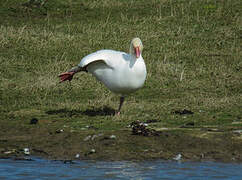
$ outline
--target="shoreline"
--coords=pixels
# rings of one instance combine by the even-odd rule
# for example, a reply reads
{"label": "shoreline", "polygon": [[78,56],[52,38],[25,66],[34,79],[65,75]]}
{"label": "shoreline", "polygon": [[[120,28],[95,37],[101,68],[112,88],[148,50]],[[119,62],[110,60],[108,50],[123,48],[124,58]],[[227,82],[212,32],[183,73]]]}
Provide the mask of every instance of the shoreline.
{"label": "shoreline", "polygon": [[214,130],[210,129],[206,130],[202,129],[196,130],[189,128],[181,128],[174,130],[155,131],[155,134],[151,134],[147,136],[140,134],[138,135],[128,129],[116,131],[104,131],[88,130],[76,132],[73,132],[66,129],[62,131],[45,131],[41,128],[37,128],[32,132],[30,137],[28,132],[13,136],[10,130],[5,136],[1,135],[1,142],[0,150],[1,154],[0,158],[17,158],[28,157],[24,151],[24,148],[28,148],[30,156],[34,156],[54,160],[83,160],[128,161],[161,160],[169,160],[176,161],[177,156],[181,155],[180,160],[196,162],[203,161],[229,162],[242,163],[242,150],[241,133],[236,133],[236,130]]}

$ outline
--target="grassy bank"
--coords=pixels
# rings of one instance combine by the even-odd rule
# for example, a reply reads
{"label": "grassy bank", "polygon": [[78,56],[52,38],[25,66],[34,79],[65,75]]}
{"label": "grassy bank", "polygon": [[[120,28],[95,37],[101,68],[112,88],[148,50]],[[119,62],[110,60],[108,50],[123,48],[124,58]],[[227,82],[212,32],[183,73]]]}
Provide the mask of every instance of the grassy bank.
{"label": "grassy bank", "polygon": [[[192,124],[193,129],[205,127],[230,130],[242,128],[241,109],[242,100],[241,45],[241,3],[235,0],[212,1],[208,0],[186,1],[188,0],[175,1],[139,0],[141,1],[115,0],[92,1],[88,0],[78,1],[52,0],[41,6],[30,4],[23,4],[27,1],[0,0],[0,65],[0,95],[0,124],[3,129],[0,133],[2,137],[10,136],[16,129],[16,133],[37,131],[45,129],[54,132],[59,129],[64,129],[69,132],[87,135],[90,131],[85,127],[94,127],[96,131],[108,133],[125,130],[130,123],[137,120],[141,121],[156,120],[149,126],[157,130],[163,128],[173,128],[178,129],[185,124]],[[137,36],[142,39],[144,46],[143,56],[147,66],[148,76],[144,88],[129,96],[123,106],[122,113],[119,117],[111,115],[118,106],[118,97],[110,92],[91,75],[83,73],[75,77],[71,84],[67,83],[60,84],[57,75],[79,63],[82,57],[94,51],[101,49],[114,49],[124,51],[128,51],[130,40]],[[181,115],[172,112],[184,110],[182,109],[193,111],[192,115]],[[29,122],[33,118],[38,118],[38,125],[30,127]],[[240,138],[236,139],[241,142]]]}

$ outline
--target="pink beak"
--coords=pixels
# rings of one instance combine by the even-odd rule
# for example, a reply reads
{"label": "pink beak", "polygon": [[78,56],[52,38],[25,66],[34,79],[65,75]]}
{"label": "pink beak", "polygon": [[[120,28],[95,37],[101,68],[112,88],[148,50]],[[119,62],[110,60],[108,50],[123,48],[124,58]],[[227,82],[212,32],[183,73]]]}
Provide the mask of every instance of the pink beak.
{"label": "pink beak", "polygon": [[140,56],[140,52],[139,47],[135,47],[134,50],[135,50],[136,58],[139,58]]}

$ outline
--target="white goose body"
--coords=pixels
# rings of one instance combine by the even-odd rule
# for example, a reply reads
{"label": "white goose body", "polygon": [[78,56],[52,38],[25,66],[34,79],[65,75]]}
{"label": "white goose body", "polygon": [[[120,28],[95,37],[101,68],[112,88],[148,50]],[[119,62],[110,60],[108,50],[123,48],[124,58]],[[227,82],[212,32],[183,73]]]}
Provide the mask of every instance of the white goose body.
{"label": "white goose body", "polygon": [[128,54],[124,52],[117,51],[111,50],[101,50],[88,55],[84,57],[78,65],[78,66],[73,68],[67,72],[61,73],[59,76],[61,80],[60,82],[63,82],[67,80],[71,81],[74,75],[75,74],[82,71],[90,72],[92,74],[100,81],[110,90],[115,93],[121,94],[120,103],[117,114],[119,116],[122,105],[124,101],[124,96],[135,91],[143,86],[145,81],[147,72],[146,70],[146,66],[141,54],[143,49],[143,44],[139,38],[135,38],[131,41],[130,48],[130,53]]}
{"label": "white goose body", "polygon": [[87,71],[91,73],[109,89],[114,93],[118,93],[124,95],[133,92],[142,87],[145,81],[147,72],[146,71],[146,67],[143,59],[141,55],[137,58],[133,55],[118,51],[110,50],[101,50],[96,52],[95,52],[84,57],[78,65],[78,66],[82,68],[86,67]]}

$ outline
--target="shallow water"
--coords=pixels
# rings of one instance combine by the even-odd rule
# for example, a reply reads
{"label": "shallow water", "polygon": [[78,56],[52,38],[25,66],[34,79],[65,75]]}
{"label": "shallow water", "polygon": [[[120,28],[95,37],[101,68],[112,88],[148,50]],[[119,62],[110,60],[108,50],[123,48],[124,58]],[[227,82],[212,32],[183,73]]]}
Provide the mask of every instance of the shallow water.
{"label": "shallow water", "polygon": [[116,179],[114,180],[121,179],[127,180],[132,179],[146,180],[155,179],[220,179],[242,179],[242,164],[221,163],[209,162],[179,162],[155,161],[137,162],[121,161],[115,162],[93,161],[76,161],[70,162],[54,161],[36,158],[31,157],[32,161],[7,159],[0,159],[0,180],[31,179],[37,180],[38,179],[58,180],[63,179],[67,180],[88,179],[97,180]]}

